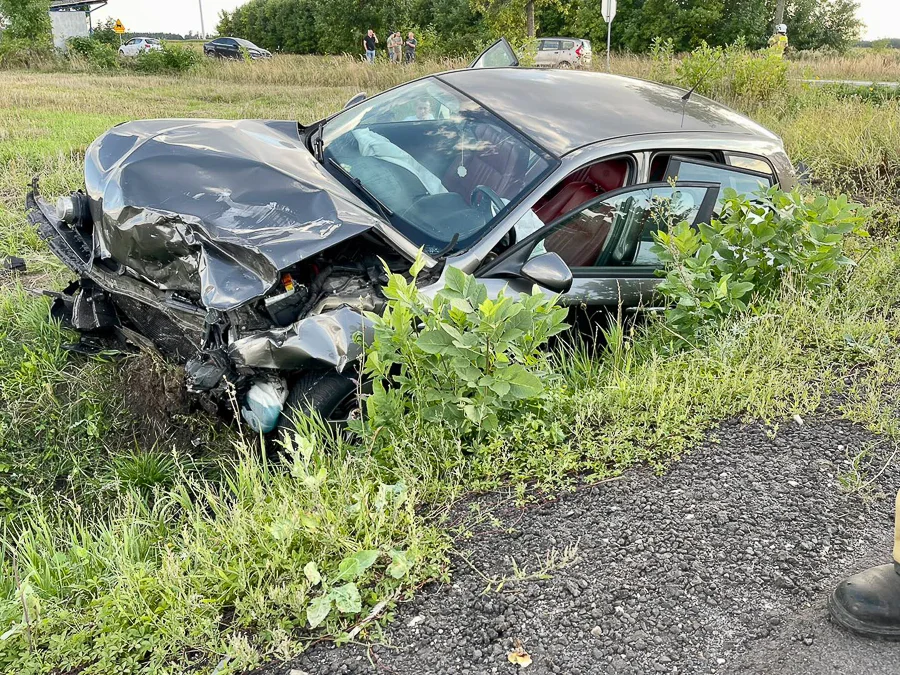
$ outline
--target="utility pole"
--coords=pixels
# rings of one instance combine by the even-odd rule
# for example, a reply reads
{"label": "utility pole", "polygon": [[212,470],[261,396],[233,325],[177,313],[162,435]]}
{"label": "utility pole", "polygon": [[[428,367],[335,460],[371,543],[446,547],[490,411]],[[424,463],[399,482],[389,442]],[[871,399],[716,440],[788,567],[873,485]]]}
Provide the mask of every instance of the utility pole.
{"label": "utility pole", "polygon": [[[201,39],[206,40],[206,35],[204,21],[202,4],[202,0],[198,0],[199,8],[200,12],[201,32]],[[779,0],[782,4],[783,4],[783,0]]]}
{"label": "utility pole", "polygon": [[783,19],[784,17],[785,4],[785,0],[778,0],[776,8],[775,21],[775,25],[784,23]]}

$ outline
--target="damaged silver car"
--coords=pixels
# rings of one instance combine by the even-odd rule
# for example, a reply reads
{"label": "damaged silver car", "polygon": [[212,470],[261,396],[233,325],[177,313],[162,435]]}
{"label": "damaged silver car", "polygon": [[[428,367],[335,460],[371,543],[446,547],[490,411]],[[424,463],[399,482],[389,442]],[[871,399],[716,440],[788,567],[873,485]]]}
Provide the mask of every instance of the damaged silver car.
{"label": "damaged silver car", "polygon": [[248,424],[265,433],[288,422],[292,410],[317,411],[327,419],[342,420],[356,408],[356,370],[362,347],[354,336],[371,332],[363,313],[382,308],[386,269],[405,273],[420,250],[426,266],[418,282],[432,292],[440,288],[448,265],[476,275],[491,289],[529,290],[536,284],[574,307],[637,306],[651,299],[660,264],[651,251],[653,230],[663,227],[652,204],[666,198],[681,217],[697,223],[711,218],[724,187],[748,193],[772,184],[793,185],[793,171],[779,139],[752,121],[707,99],[669,86],[599,73],[518,68],[508,43],[500,40],[469,67],[412,81],[369,99],[359,94],[341,112],[307,127],[291,121],[151,120],[126,123],[109,130],[87,149],[84,190],[59,198],[55,205],[42,198],[36,179],[28,201],[32,220],[52,250],[79,278],[54,300],[54,314],[82,333],[84,349],[113,337],[157,350],[185,366],[189,389],[217,401],[234,391]]}

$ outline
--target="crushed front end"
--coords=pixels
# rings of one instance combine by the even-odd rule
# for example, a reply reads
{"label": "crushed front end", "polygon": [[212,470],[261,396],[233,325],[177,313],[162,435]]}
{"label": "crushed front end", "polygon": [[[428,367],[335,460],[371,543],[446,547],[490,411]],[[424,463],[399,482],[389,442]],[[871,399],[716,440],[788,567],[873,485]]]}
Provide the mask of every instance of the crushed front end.
{"label": "crushed front end", "polygon": [[[157,120],[120,125],[97,140],[86,152],[85,189],[60,199],[55,207],[43,199],[36,179],[27,200],[31,220],[53,253],[77,274],[77,280],[54,298],[52,314],[82,334],[82,348],[92,349],[111,339],[157,351],[185,366],[189,390],[223,402],[235,394],[240,402],[253,387],[273,383],[283,393],[298,372],[310,369],[346,370],[357,362],[363,349],[356,335],[368,336],[371,329],[363,312],[379,310],[384,300],[380,289],[387,281],[384,263],[397,272],[408,268],[409,262],[380,236],[378,219],[320,167],[301,141],[296,122]],[[255,423],[264,431],[271,430],[274,420]]]}

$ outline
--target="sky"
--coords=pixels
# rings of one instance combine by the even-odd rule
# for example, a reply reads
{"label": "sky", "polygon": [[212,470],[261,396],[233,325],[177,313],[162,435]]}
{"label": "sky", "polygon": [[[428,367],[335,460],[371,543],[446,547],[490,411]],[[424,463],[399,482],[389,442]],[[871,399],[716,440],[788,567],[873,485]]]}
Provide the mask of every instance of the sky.
{"label": "sky", "polygon": [[[128,30],[134,32],[170,32],[183,34],[189,31],[200,32],[200,15],[198,2],[202,2],[204,18],[207,32],[214,32],[220,10],[232,10],[246,0],[109,0],[109,4],[94,14],[95,18],[104,19],[108,16],[122,20]],[[898,0],[860,0],[859,16],[866,24],[862,34],[863,39],[876,39],[882,37],[900,37],[900,8]]]}

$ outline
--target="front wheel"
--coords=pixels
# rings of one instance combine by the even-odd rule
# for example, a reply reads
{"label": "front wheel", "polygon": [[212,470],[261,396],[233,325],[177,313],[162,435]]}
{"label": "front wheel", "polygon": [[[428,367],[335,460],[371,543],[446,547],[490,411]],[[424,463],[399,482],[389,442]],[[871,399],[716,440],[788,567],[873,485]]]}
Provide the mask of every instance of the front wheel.
{"label": "front wheel", "polygon": [[316,412],[324,421],[339,426],[345,425],[359,409],[359,402],[356,382],[351,377],[333,370],[304,372],[293,384],[286,400],[276,428],[277,433],[295,429],[294,418],[297,414],[308,415]]}

